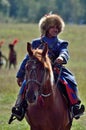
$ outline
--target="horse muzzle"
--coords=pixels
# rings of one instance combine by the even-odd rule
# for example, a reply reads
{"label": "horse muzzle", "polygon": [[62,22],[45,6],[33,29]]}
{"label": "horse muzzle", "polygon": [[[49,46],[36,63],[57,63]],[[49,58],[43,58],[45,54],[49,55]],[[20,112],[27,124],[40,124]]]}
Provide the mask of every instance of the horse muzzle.
{"label": "horse muzzle", "polygon": [[35,103],[37,99],[37,94],[38,96],[37,91],[35,94],[34,91],[29,91],[26,93],[26,97],[27,103],[28,101],[31,105],[31,103]]}

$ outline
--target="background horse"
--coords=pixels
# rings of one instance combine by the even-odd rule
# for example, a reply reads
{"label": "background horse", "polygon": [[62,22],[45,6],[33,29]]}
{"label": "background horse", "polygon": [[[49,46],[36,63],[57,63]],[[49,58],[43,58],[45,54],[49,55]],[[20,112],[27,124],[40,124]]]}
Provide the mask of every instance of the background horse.
{"label": "background horse", "polygon": [[47,54],[48,50],[46,43],[43,50],[39,49],[35,49],[33,50],[30,43],[28,43],[27,46],[27,50],[30,58],[26,66],[26,81],[27,85],[26,92],[25,96],[27,101],[28,105],[27,111],[25,117],[30,126],[31,130],[71,130],[72,120],[70,120],[69,115],[67,103],[66,103],[64,98],[61,94],[59,90],[54,81],[54,77],[52,68],[50,60]]}

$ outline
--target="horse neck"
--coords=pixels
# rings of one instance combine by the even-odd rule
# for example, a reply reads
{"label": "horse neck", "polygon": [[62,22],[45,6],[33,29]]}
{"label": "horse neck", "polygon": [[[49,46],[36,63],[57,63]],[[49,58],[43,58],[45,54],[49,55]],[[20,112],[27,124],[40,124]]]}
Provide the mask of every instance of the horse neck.
{"label": "horse neck", "polygon": [[44,95],[45,94],[52,93],[54,84],[54,78],[53,71],[51,69],[49,73],[46,72],[43,79],[43,89],[42,87],[43,90]]}
{"label": "horse neck", "polygon": [[47,81],[46,82],[43,86],[42,91],[43,94],[47,95],[52,93],[52,86],[49,80]]}

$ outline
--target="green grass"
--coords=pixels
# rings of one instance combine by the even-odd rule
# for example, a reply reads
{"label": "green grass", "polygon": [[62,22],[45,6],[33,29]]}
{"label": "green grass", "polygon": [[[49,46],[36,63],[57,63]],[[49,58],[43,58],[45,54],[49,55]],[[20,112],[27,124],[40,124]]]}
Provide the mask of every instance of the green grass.
{"label": "green grass", "polygon": [[[7,69],[0,69],[0,130],[29,130],[29,126],[25,120],[25,119],[22,121],[21,122],[15,121],[10,125],[8,125],[8,121],[11,113],[11,108],[13,105],[16,99],[19,89],[19,88],[16,82],[16,73],[19,67],[20,62],[21,62],[25,55],[27,51],[26,50],[26,45],[27,41],[31,42],[32,39],[40,36],[38,28],[39,27],[35,24],[0,24],[0,40],[4,39],[5,41],[5,42],[1,49],[3,53],[4,54],[8,57],[9,50],[8,45],[11,42],[16,38],[18,38],[19,42],[15,47],[15,49],[17,52],[17,67],[15,71],[13,67],[10,71],[7,67]],[[79,90],[79,94],[82,100],[82,104],[83,103],[86,105],[86,82],[86,46],[86,26],[68,25],[67,25],[64,31],[65,32],[60,35],[60,38],[64,39],[68,41],[69,41],[69,45],[70,59],[67,65],[68,68],[73,72],[76,77],[76,78],[78,85]],[[79,119],[80,120],[75,120],[73,121],[72,130],[86,130],[86,114]]]}

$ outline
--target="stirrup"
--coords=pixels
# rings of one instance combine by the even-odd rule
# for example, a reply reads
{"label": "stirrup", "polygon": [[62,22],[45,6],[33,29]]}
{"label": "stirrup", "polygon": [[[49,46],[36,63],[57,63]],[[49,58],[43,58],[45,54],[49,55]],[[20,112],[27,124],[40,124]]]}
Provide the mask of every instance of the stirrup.
{"label": "stirrup", "polygon": [[8,122],[8,124],[11,124],[13,120],[14,121],[16,119],[17,119],[12,113]]}
{"label": "stirrup", "polygon": [[24,118],[25,114],[25,112],[23,112],[21,116],[18,115],[14,113],[12,113],[8,122],[8,124],[11,124],[16,118],[19,122],[20,121]]}
{"label": "stirrup", "polygon": [[[71,110],[73,115],[73,118],[77,119],[81,118],[79,117],[82,116],[84,113],[85,109],[84,105],[81,105],[80,109],[79,106],[75,106],[77,110],[76,109],[74,113],[74,105]],[[78,112],[77,113],[77,111],[78,111]]]}
{"label": "stirrup", "polygon": [[14,107],[13,106],[12,111],[13,116],[15,116],[17,120],[21,121],[24,117],[25,115],[25,109],[23,107],[18,109],[19,108]]}

